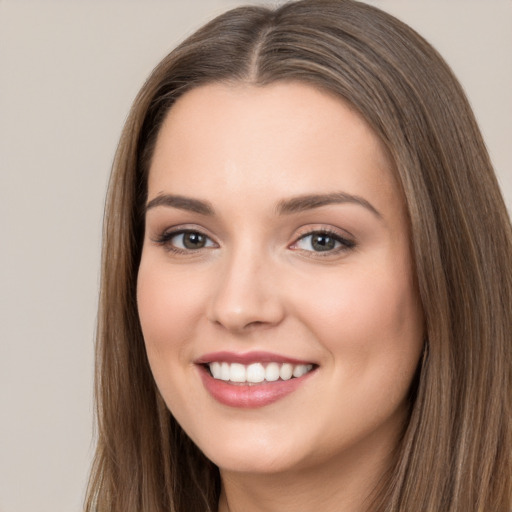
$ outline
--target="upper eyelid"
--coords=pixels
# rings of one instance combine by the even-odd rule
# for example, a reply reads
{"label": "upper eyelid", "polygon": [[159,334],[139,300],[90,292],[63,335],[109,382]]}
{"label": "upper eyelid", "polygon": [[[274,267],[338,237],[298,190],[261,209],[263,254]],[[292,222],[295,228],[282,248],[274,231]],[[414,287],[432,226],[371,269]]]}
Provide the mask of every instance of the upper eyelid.
{"label": "upper eyelid", "polygon": [[316,234],[322,234],[334,239],[346,247],[352,247],[356,245],[356,241],[351,238],[341,235],[336,232],[325,230],[315,230],[304,234],[298,237],[294,241],[290,246],[292,246],[296,244],[300,241],[312,236]]}
{"label": "upper eyelid", "polygon": [[336,236],[344,240],[349,240],[355,242],[356,237],[351,233],[348,230],[328,225],[323,225],[319,224],[312,227],[309,225],[303,226],[296,231],[295,240],[299,240],[299,239],[312,234],[317,233],[323,233],[331,235]]}
{"label": "upper eyelid", "polygon": [[[175,226],[156,231],[156,233],[152,234],[148,232],[148,237],[151,242],[157,246],[171,246],[175,247],[176,251],[190,251],[187,249],[181,249],[175,246],[171,242],[173,238],[188,233],[197,233],[205,237],[216,246],[218,247],[219,245],[216,239],[202,229],[184,226]],[[197,251],[204,249],[212,249],[212,246],[198,248]]]}
{"label": "upper eyelid", "polygon": [[189,232],[196,232],[201,234],[213,240],[216,239],[207,229],[193,225],[188,224],[184,224],[180,225],[178,225],[167,227],[163,229],[154,230],[157,237],[168,236],[173,236]]}
{"label": "upper eyelid", "polygon": [[336,232],[328,230],[314,230],[301,235],[296,238],[296,241],[315,235],[319,234],[328,236],[336,239],[341,240],[349,241],[349,237],[343,236]]}

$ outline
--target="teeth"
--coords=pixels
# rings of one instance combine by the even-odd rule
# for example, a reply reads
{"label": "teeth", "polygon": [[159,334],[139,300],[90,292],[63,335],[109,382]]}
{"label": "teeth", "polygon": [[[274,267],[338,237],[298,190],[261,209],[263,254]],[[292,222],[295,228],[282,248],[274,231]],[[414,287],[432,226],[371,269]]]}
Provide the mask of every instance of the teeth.
{"label": "teeth", "polygon": [[234,363],[230,365],[230,376],[229,380],[233,382],[239,382],[237,383],[246,382],[247,373],[246,368],[244,365],[238,363]]}
{"label": "teeth", "polygon": [[286,363],[281,366],[280,371],[280,378],[283,380],[288,380],[292,377],[293,373],[293,365],[289,364],[290,363]]}
{"label": "teeth", "polygon": [[269,381],[270,382],[276,381],[279,379],[280,375],[280,368],[278,364],[273,362],[268,364],[266,369],[265,370],[265,380]]}
{"label": "teeth", "polygon": [[293,368],[293,377],[297,378],[303,376],[308,370],[306,366],[307,365],[298,365]]}
{"label": "teeth", "polygon": [[302,376],[312,370],[313,364],[305,364],[293,365],[289,363],[281,363],[272,362],[265,365],[261,363],[253,363],[249,365],[245,365],[238,363],[217,362],[217,361],[208,364],[212,376],[216,379],[238,383],[249,383],[274,382],[280,379],[284,381],[293,378],[297,378]]}
{"label": "teeth", "polygon": [[224,363],[221,364],[220,379],[225,381],[229,381],[230,379],[230,368],[229,364],[224,362]]}
{"label": "teeth", "polygon": [[222,372],[221,365],[219,362],[214,362],[210,364],[210,369],[212,376],[216,379],[221,379]]}
{"label": "teeth", "polygon": [[264,379],[265,381],[266,373],[265,369],[261,363],[255,363],[248,366],[246,375],[247,377],[246,381],[253,383],[257,383],[262,382]]}

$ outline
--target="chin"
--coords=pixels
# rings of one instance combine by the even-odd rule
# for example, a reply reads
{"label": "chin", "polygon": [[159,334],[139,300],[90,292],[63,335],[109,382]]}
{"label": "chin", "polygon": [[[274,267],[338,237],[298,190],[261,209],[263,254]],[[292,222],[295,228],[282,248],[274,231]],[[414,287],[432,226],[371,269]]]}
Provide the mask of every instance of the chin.
{"label": "chin", "polygon": [[227,449],[222,453],[217,449],[207,456],[212,462],[218,466],[221,471],[253,474],[271,474],[284,473],[300,466],[302,462],[289,453],[278,452],[274,449],[262,450],[256,446],[244,447],[246,448]]}
{"label": "chin", "polygon": [[239,429],[244,435],[238,435],[228,429],[224,429],[224,435],[217,435],[217,432],[213,432],[205,439],[201,437],[193,440],[206,457],[223,471],[260,474],[271,473],[281,473],[301,465],[306,454],[300,453],[297,447],[304,447],[304,442],[296,439],[292,442],[293,436],[286,438],[282,431],[278,432],[270,427],[270,431],[256,432],[249,428]]}

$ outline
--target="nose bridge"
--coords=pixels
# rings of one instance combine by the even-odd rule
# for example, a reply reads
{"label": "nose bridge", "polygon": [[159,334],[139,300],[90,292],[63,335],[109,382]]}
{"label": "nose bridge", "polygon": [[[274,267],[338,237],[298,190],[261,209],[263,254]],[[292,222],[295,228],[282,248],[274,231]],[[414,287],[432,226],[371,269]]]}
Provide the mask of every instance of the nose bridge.
{"label": "nose bridge", "polygon": [[261,246],[250,240],[239,244],[231,249],[222,261],[216,281],[216,288],[213,292],[211,300],[209,315],[210,320],[232,331],[242,331],[250,327],[275,325],[281,321],[284,311],[282,301],[275,284],[276,268],[272,259]]}

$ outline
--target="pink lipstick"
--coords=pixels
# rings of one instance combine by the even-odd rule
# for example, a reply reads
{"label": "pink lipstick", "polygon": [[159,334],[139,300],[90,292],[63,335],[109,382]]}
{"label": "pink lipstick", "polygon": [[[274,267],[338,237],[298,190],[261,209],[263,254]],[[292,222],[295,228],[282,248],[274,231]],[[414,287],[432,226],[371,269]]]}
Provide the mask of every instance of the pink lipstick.
{"label": "pink lipstick", "polygon": [[315,371],[317,367],[315,363],[266,352],[251,352],[242,354],[229,352],[217,352],[204,355],[195,362],[199,371],[203,384],[212,397],[224,405],[241,408],[256,408],[268,405],[290,394],[303,384]]}

